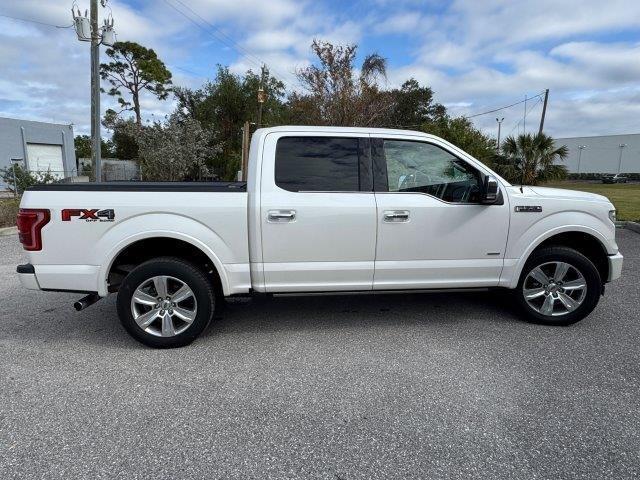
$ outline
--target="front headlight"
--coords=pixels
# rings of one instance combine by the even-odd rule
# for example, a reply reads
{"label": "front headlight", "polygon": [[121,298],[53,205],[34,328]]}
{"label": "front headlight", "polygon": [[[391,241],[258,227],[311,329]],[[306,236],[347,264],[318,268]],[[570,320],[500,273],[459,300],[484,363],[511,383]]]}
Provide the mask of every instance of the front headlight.
{"label": "front headlight", "polygon": [[610,220],[614,223],[616,222],[616,210],[614,209],[615,210],[610,210],[608,214]]}

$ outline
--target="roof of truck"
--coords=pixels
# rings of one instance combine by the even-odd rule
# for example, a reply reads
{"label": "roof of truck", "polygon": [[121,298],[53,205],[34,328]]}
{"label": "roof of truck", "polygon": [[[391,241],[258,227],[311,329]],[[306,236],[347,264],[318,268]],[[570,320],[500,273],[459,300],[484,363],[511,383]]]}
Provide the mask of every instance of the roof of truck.
{"label": "roof of truck", "polygon": [[373,133],[386,135],[393,134],[413,135],[425,137],[435,137],[432,135],[418,131],[398,129],[359,127],[335,126],[316,126],[284,125],[286,126],[281,126],[258,129],[255,133],[263,133],[265,134],[277,132],[324,132],[347,133],[369,134]]}

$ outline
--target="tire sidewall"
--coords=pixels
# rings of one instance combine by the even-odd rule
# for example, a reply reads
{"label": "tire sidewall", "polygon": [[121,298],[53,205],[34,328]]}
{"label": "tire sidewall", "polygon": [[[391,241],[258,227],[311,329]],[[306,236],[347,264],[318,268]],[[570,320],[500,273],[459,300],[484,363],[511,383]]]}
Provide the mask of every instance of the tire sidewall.
{"label": "tire sidewall", "polygon": [[[170,348],[184,346],[189,344],[202,333],[209,323],[213,315],[215,300],[212,287],[206,276],[194,266],[179,259],[167,258],[161,258],[146,262],[138,266],[127,275],[120,286],[117,298],[118,315],[123,326],[136,340],[148,346],[156,348]],[[174,277],[186,283],[193,292],[197,303],[197,312],[196,317],[191,326],[181,333],[172,337],[159,337],[146,332],[138,326],[131,311],[131,299],[135,290],[146,280],[158,275],[165,275]]]}
{"label": "tire sidewall", "polygon": [[[581,320],[592,312],[598,303],[602,289],[602,282],[598,271],[594,264],[586,257],[580,253],[572,249],[564,247],[552,247],[535,252],[526,263],[519,280],[515,293],[518,303],[531,321],[550,325],[569,325]],[[587,286],[586,295],[581,305],[575,310],[562,316],[554,317],[542,315],[533,309],[524,298],[523,285],[528,274],[536,267],[545,263],[558,261],[568,263],[579,271],[585,279]]]}

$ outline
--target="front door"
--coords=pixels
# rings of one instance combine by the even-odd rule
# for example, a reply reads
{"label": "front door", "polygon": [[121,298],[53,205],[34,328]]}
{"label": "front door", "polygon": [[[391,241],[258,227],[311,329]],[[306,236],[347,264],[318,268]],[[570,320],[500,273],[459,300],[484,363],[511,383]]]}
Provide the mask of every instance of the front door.
{"label": "front door", "polygon": [[417,137],[376,138],[372,137],[377,208],[378,238],[376,250],[374,289],[444,288],[497,286],[502,268],[509,223],[509,208],[503,199],[502,204],[484,205],[479,203],[483,175],[478,166],[449,150],[446,144]]}
{"label": "front door", "polygon": [[376,210],[372,184],[368,139],[348,134],[310,134],[277,132],[266,137],[263,155],[261,192],[262,259],[266,292],[283,292],[372,290],[376,234]]}

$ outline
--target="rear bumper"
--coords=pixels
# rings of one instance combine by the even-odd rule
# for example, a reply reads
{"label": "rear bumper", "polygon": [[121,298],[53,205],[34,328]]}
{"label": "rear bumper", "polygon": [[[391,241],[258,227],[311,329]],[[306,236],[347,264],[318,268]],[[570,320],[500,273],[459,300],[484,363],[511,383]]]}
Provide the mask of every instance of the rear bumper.
{"label": "rear bumper", "polygon": [[609,274],[607,280],[609,282],[618,278],[621,276],[622,269],[623,263],[623,257],[620,253],[616,253],[616,254],[608,256]]}
{"label": "rear bumper", "polygon": [[21,285],[25,288],[33,290],[39,290],[40,286],[38,283],[33,265],[29,264],[23,265],[18,265],[16,270],[18,274]]}
{"label": "rear bumper", "polygon": [[38,265],[27,264],[19,265],[16,269],[21,283],[26,289],[43,290],[85,292],[93,292],[98,291],[97,285],[98,271],[99,267],[87,265]]}

